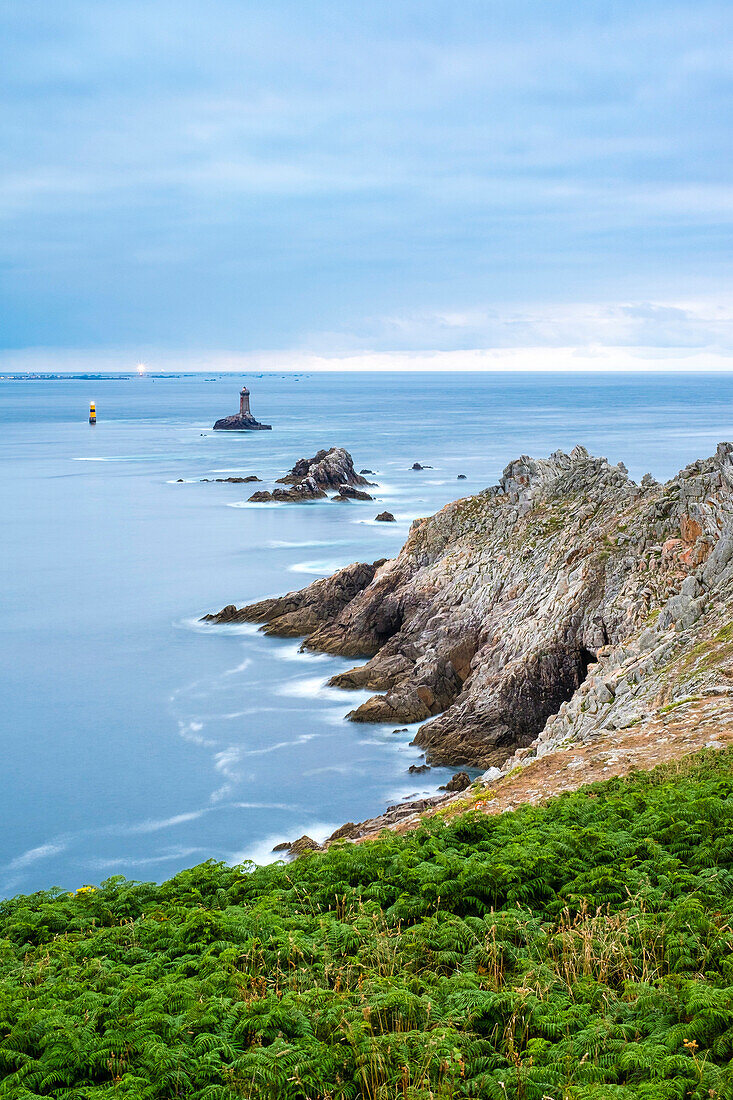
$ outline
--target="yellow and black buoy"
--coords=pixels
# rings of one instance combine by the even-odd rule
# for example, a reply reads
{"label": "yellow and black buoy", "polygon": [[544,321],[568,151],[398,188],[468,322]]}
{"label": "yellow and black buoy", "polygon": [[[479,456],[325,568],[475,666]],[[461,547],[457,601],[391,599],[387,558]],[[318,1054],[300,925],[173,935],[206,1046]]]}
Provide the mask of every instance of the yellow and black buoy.
{"label": "yellow and black buoy", "polygon": [[90,402],[89,420],[89,424],[96,424],[96,407],[95,402]]}

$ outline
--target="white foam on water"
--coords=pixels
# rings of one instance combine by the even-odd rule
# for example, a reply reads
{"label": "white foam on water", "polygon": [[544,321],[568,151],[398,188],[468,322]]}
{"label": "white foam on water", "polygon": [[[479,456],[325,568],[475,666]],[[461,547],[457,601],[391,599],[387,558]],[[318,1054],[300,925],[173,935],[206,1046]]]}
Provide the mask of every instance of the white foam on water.
{"label": "white foam on water", "polygon": [[268,548],[275,549],[293,549],[326,547],[346,544],[346,540],[306,540],[298,541],[276,540],[270,540],[267,544]]}
{"label": "white foam on water", "polygon": [[303,734],[294,739],[282,741],[257,749],[240,750],[240,756],[245,757],[267,755],[285,748],[289,748],[297,745],[304,744],[321,735],[315,734]]}
{"label": "white foam on water", "polygon": [[266,837],[239,851],[231,853],[227,858],[227,863],[234,866],[249,862],[262,866],[287,858],[287,852],[273,852],[273,846],[287,841],[291,842],[303,835],[307,835],[320,844],[339,827],[341,823],[310,821],[301,821],[288,828],[287,835],[281,833],[271,833]]}
{"label": "white foam on water", "polygon": [[208,849],[199,847],[190,847],[186,848],[178,847],[160,855],[140,858],[127,856],[122,856],[104,859],[93,859],[85,862],[85,866],[96,871],[104,871],[112,868],[135,867],[141,867],[168,862],[175,860],[183,860],[202,853],[208,853]]}
{"label": "white foam on water", "polygon": [[203,723],[196,721],[190,721],[178,720],[179,734],[182,740],[204,747],[213,747],[216,742],[201,735],[199,731],[203,729]]}
{"label": "white foam on water", "polygon": [[159,831],[192,821],[197,820],[206,814],[211,812],[210,808],[205,808],[199,810],[181,813],[172,816],[166,819],[149,819],[131,826],[124,831],[130,835],[137,834],[145,834]]}
{"label": "white foam on water", "polygon": [[176,625],[202,633],[214,632],[224,634],[254,636],[261,630],[261,624],[253,623],[222,623],[202,622],[200,618],[187,618],[182,620]]}
{"label": "white foam on water", "polygon": [[221,675],[224,677],[235,675],[240,672],[246,670],[252,663],[252,658],[247,657],[238,665],[231,669],[225,670]]}
{"label": "white foam on water", "polygon": [[[349,691],[345,693],[343,689],[329,686],[326,679],[320,676],[296,678],[276,688],[277,694],[295,698],[316,699],[339,703],[337,714],[343,717],[344,705],[349,711],[370,697],[374,693],[367,691]],[[326,713],[323,718],[327,721],[332,721]],[[339,722],[343,719],[339,717],[335,720]]]}
{"label": "white foam on water", "polygon": [[289,645],[285,645],[280,647],[274,651],[273,656],[279,660],[304,662],[302,661],[315,662],[320,662],[332,660],[331,655],[324,653],[319,653],[308,650],[301,650],[301,642],[297,641]]}
{"label": "white foam on water", "polygon": [[285,502],[277,501],[254,502],[246,501],[241,501],[237,502],[229,502],[225,504],[226,507],[238,509],[257,509],[280,508],[285,506]]}
{"label": "white foam on water", "polygon": [[388,483],[382,483],[380,482],[378,486],[374,486],[374,488],[378,489],[378,498],[404,495],[405,491],[406,491],[404,486],[399,486]]}
{"label": "white foam on water", "polygon": [[302,773],[303,777],[312,777],[325,774],[335,774],[344,775],[357,773],[364,775],[364,769],[351,764],[344,764],[342,765],[333,765],[307,770]]}
{"label": "white foam on water", "polygon": [[258,714],[275,711],[277,708],[270,706],[252,706],[238,711],[209,716],[211,721],[221,721],[234,720],[242,717],[246,717]]}
{"label": "white foam on water", "polygon": [[322,559],[320,560],[300,562],[288,566],[288,571],[293,573],[310,575],[323,577],[330,576],[335,572],[343,567],[341,559]]}

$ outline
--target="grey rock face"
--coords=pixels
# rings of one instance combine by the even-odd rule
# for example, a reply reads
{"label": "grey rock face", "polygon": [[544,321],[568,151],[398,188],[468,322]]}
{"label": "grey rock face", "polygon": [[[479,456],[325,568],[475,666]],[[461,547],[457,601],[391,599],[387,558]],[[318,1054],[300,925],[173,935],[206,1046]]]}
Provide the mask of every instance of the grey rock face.
{"label": "grey rock face", "polygon": [[693,463],[663,486],[650,479],[637,487],[622,467],[592,456],[583,447],[537,460],[524,455],[507,466],[498,485],[448,505],[432,517],[415,521],[398,558],[371,566],[354,565],[285,598],[219,613],[267,623],[267,630],[305,635],[305,647],[370,660],[332,679],[337,687],[370,689],[376,694],[349,714],[354,721],[423,722],[416,738],[431,762],[497,767],[531,744],[539,755],[568,743],[646,722],[659,708],[725,684],[733,654],[733,446],[723,443],[712,458]]}

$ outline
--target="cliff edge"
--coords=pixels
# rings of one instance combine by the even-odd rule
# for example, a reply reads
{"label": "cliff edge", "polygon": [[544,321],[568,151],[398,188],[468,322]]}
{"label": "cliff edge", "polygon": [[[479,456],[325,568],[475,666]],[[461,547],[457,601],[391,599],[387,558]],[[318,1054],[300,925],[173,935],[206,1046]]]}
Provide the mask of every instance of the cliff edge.
{"label": "cliff edge", "polygon": [[349,714],[353,721],[423,722],[416,737],[431,762],[489,767],[511,764],[624,731],[662,728],[664,716],[677,708],[705,703],[733,693],[733,444],[721,443],[713,457],[693,463],[662,486],[647,474],[637,486],[622,464],[614,466],[579,447],[538,461],[524,456],[508,465],[498,485],[450,504],[431,517],[415,521],[400,555],[390,561],[353,565],[298,592],[238,609],[231,605],[210,620],[262,622],[270,634],[304,635],[307,648],[369,660],[332,680],[340,688],[369,688],[376,694]]}

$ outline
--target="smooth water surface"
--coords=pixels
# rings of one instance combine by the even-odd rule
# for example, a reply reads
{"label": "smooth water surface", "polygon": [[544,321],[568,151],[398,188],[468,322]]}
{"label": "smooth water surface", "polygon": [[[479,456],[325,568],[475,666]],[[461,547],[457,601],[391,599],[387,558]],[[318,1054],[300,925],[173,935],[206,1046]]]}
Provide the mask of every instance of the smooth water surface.
{"label": "smooth water surface", "polygon": [[[0,892],[6,894],[58,885],[69,889],[116,874],[161,879],[204,858],[269,860],[273,844],[304,833],[320,838],[342,823],[374,815],[396,800],[433,791],[451,775],[447,768],[412,777],[407,768],[422,759],[408,732],[346,722],[343,716],[366,695],[326,688],[327,678],[354,662],[299,652],[299,642],[268,639],[251,627],[207,628],[197,621],[205,612],[297,588],[350,562],[395,555],[412,519],[495,482],[508,461],[522,453],[539,456],[580,443],[615,462],[623,460],[637,480],[647,469],[662,480],[733,435],[733,379],[719,376],[604,376],[315,374],[249,376],[254,415],[275,427],[271,433],[212,433],[213,419],[237,410],[238,376],[0,382],[0,490],[2,494],[2,810]],[[334,444],[349,448],[357,466],[377,470],[374,504],[247,505],[256,486],[201,483],[201,478],[256,473],[268,484],[298,458]],[[85,417],[90,399],[97,400],[98,424],[90,428]],[[374,524],[384,507],[396,514],[397,524]],[[415,460],[434,468],[413,472]]]}

